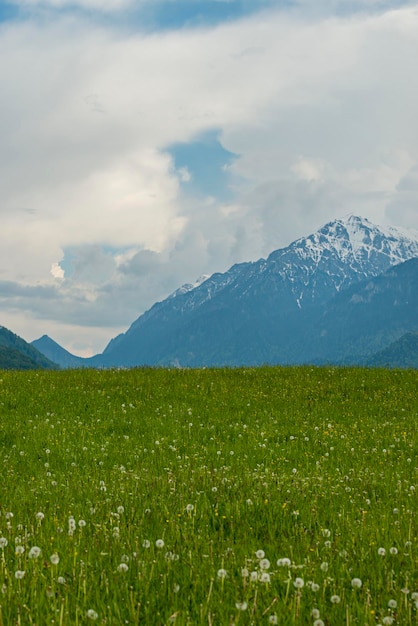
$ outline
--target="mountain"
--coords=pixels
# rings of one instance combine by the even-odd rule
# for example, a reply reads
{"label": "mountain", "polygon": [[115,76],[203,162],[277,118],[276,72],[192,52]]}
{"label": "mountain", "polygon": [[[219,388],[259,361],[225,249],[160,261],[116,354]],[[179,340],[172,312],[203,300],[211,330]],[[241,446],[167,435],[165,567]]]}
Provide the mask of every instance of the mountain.
{"label": "mountain", "polygon": [[365,280],[358,284],[352,285],[337,294],[321,308],[314,312],[299,341],[299,354],[303,350],[305,362],[322,363],[328,362],[351,364],[368,363],[372,355],[400,339],[406,333],[418,331],[418,258],[414,258],[391,268],[379,276]]}
{"label": "mountain", "polygon": [[31,342],[31,345],[53,362],[64,368],[78,368],[87,366],[89,359],[87,359],[73,355],[62,347],[56,342],[46,335],[44,335],[38,339]]}
{"label": "mountain", "polygon": [[[223,365],[255,365],[265,363],[297,363],[347,358],[349,349],[353,358],[360,354],[362,359],[369,349],[375,352],[400,336],[394,329],[392,339],[385,333],[373,341],[369,338],[368,349],[360,349],[358,340],[350,339],[350,346],[334,345],[338,323],[335,317],[344,314],[347,303],[343,296],[346,291],[377,277],[398,264],[418,256],[418,232],[389,227],[380,227],[360,217],[350,216],[330,222],[308,237],[300,238],[285,248],[272,252],[267,259],[233,265],[227,272],[214,274],[195,287],[180,289],[162,302],[157,303],[137,319],[126,332],[110,342],[103,353],[91,359],[91,364],[99,367],[154,365],[206,366]],[[356,299],[352,291],[348,297]],[[354,333],[361,329],[352,327]],[[356,325],[364,323],[357,319]]]}
{"label": "mountain", "polygon": [[57,365],[49,360],[46,356],[34,347],[12,332],[4,327],[0,327],[0,369],[58,369]]}
{"label": "mountain", "polygon": [[401,336],[398,340],[393,342],[386,348],[378,352],[368,360],[367,365],[375,367],[408,368],[418,369],[418,332],[408,332]]}

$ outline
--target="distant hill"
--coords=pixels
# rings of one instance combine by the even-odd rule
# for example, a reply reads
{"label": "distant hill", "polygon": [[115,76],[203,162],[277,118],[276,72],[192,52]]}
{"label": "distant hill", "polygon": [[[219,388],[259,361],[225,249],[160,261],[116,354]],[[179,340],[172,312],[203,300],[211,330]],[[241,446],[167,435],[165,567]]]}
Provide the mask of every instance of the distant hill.
{"label": "distant hill", "polygon": [[57,364],[53,362],[35,348],[17,335],[4,327],[0,326],[0,369],[58,369]]}
{"label": "distant hill", "polygon": [[38,339],[31,342],[31,345],[38,350],[49,359],[63,368],[74,368],[87,367],[89,360],[84,358],[73,355],[62,347],[47,335],[44,335]]}
{"label": "distant hill", "polygon": [[418,332],[410,332],[405,334],[396,341],[392,343],[385,349],[377,353],[367,361],[367,365],[379,367],[402,368],[409,368],[418,369]]}

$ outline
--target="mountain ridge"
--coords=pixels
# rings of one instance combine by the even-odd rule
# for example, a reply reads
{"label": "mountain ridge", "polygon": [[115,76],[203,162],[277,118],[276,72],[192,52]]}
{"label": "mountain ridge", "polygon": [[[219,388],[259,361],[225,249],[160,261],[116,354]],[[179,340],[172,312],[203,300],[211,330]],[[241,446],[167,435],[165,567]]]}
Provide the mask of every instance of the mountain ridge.
{"label": "mountain ridge", "polygon": [[[267,258],[236,264],[223,273],[216,273],[195,285],[186,285],[178,289],[166,299],[156,303],[136,319],[127,330],[110,341],[101,355],[89,358],[89,365],[100,367],[162,366],[177,365],[191,367],[222,365],[256,365],[264,363],[292,363],[305,362],[304,349],[312,342],[309,336],[326,313],[328,303],[346,290],[381,275],[391,268],[418,256],[418,232],[388,226],[380,227],[359,216],[351,215],[327,223],[314,233],[296,240],[286,247],[273,251]],[[315,358],[326,361],[326,356],[318,351]]]}

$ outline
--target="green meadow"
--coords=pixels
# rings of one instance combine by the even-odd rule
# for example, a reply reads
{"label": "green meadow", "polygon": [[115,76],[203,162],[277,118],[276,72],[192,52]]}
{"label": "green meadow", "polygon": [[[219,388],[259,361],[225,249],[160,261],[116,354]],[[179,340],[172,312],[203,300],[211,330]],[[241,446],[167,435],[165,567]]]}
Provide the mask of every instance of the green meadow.
{"label": "green meadow", "polygon": [[253,369],[176,370],[138,369],[116,371],[0,372],[0,625],[148,624],[154,626],[174,624],[216,626],[269,624],[326,626],[418,624],[418,372],[335,368],[265,368]]}

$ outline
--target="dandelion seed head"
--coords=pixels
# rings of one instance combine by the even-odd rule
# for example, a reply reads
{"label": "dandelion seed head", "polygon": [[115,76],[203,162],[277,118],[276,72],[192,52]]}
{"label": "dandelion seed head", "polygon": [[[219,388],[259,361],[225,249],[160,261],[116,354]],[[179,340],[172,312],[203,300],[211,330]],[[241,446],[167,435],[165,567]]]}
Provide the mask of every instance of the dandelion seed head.
{"label": "dandelion seed head", "polygon": [[34,559],[38,558],[41,554],[41,548],[40,548],[37,546],[32,546],[30,550],[28,555],[30,559]]}
{"label": "dandelion seed head", "polygon": [[91,619],[92,620],[97,620],[98,618],[98,614],[95,610],[91,609],[89,609],[86,614],[87,618]]}
{"label": "dandelion seed head", "polygon": [[14,576],[15,574],[15,578],[19,580],[23,578],[25,575],[25,571],[21,570],[16,570]]}
{"label": "dandelion seed head", "polygon": [[304,586],[304,581],[302,578],[298,577],[294,580],[294,587],[297,589],[302,589]]}
{"label": "dandelion seed head", "polygon": [[165,543],[164,545],[164,540],[162,539],[157,539],[155,543],[156,547],[160,549],[164,547]]}
{"label": "dandelion seed head", "polygon": [[339,595],[332,595],[330,599],[332,604],[339,604],[341,601],[341,599]]}
{"label": "dandelion seed head", "polygon": [[59,555],[56,553],[55,553],[50,556],[50,561],[53,565],[57,565],[59,563],[60,559]]}
{"label": "dandelion seed head", "polygon": [[353,578],[351,582],[352,587],[356,589],[358,589],[362,587],[362,582],[360,578]]}
{"label": "dandelion seed head", "polygon": [[258,559],[263,559],[265,557],[265,553],[264,550],[260,549],[258,550],[257,550],[255,554]]}
{"label": "dandelion seed head", "polygon": [[123,562],[119,564],[117,569],[118,571],[123,573],[127,572],[129,568],[127,564],[128,563]]}
{"label": "dandelion seed head", "polygon": [[247,602],[243,601],[244,602],[236,602],[235,605],[237,609],[241,611],[245,611],[246,610],[248,606]]}

